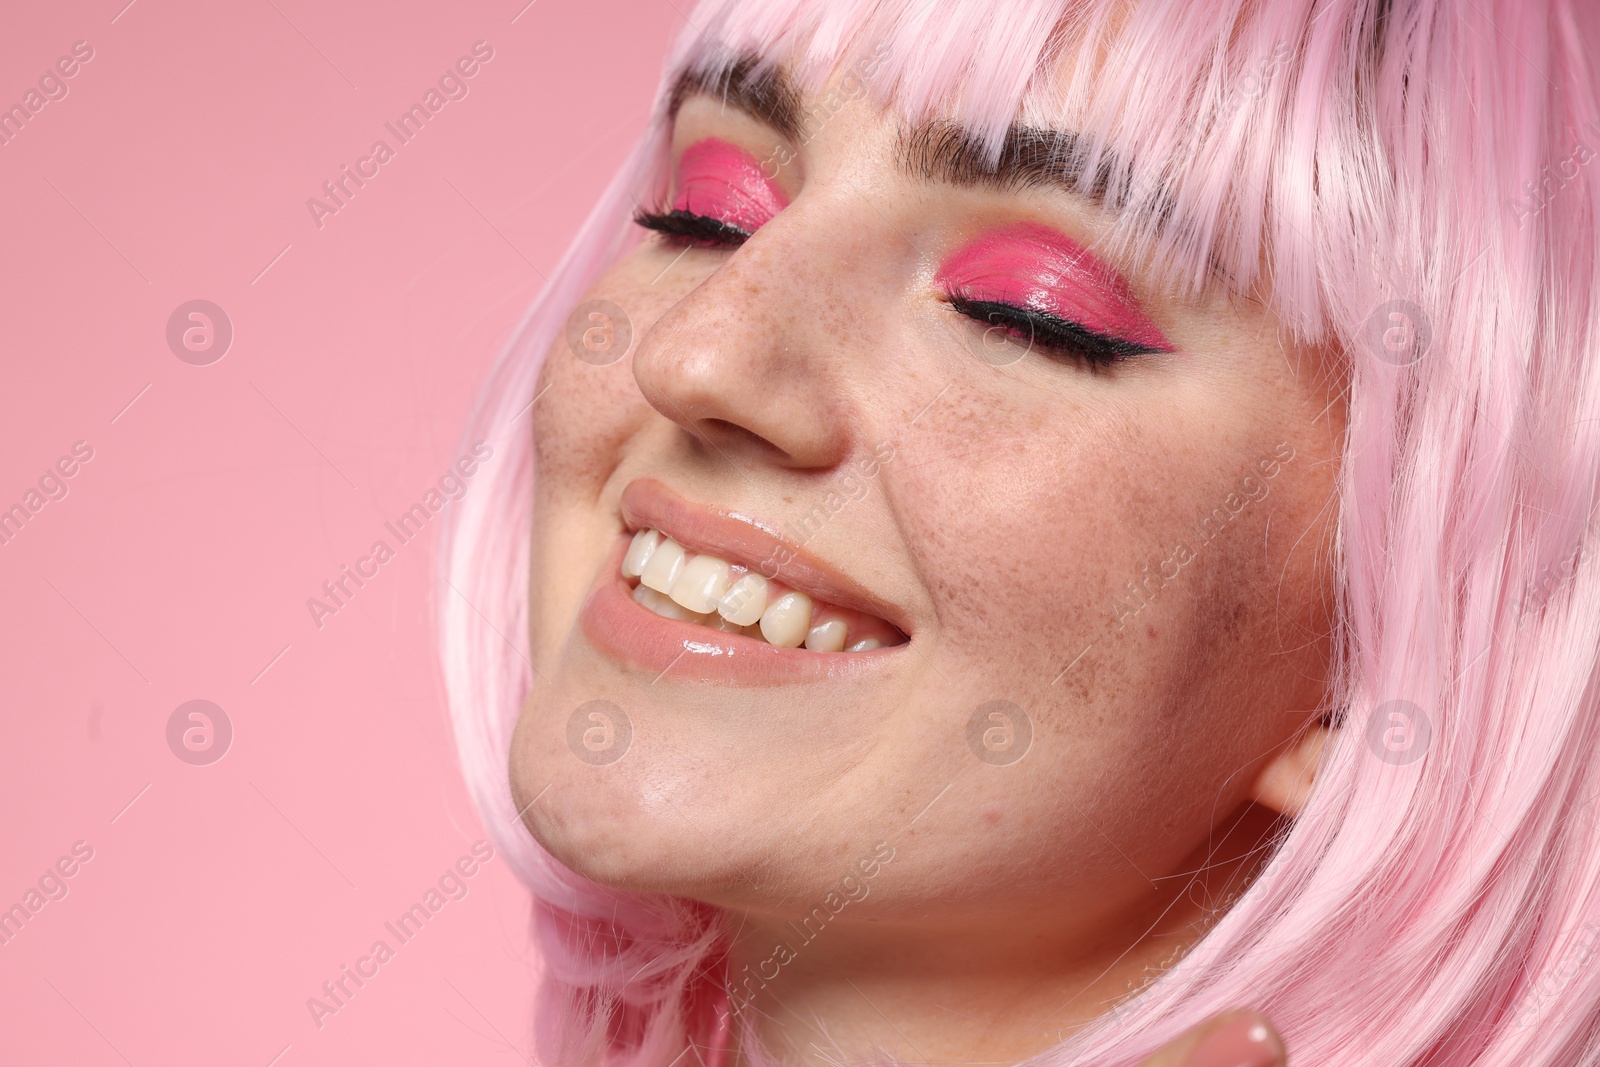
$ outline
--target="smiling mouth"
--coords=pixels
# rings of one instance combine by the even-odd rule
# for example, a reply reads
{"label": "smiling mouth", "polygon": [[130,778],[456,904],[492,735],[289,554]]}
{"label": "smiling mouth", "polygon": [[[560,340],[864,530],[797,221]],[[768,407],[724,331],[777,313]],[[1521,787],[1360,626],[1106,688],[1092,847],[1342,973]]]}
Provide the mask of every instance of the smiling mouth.
{"label": "smiling mouth", "polygon": [[747,565],[708,553],[694,554],[656,528],[638,528],[620,564],[621,576],[631,586],[633,600],[657,615],[759,640],[774,647],[822,652],[864,652],[906,643],[906,635],[886,620],[855,610],[831,604],[762,574]]}

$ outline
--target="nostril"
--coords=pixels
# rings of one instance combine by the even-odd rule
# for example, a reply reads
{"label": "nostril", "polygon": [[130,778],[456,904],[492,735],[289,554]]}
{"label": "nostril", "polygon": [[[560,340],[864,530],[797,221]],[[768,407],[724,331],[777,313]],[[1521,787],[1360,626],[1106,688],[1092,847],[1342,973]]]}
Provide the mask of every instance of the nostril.
{"label": "nostril", "polygon": [[716,444],[724,446],[730,443],[745,446],[755,446],[775,456],[786,456],[784,450],[763,436],[737,423],[719,418],[706,418],[697,421],[697,427],[702,438],[709,439]]}

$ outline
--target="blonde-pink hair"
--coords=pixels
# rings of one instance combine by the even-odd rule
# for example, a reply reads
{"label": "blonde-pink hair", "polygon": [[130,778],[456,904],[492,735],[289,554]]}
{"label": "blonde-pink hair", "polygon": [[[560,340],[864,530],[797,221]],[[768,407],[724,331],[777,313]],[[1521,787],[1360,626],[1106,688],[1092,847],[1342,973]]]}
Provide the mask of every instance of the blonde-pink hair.
{"label": "blonde-pink hair", "polygon": [[445,545],[440,593],[443,656],[462,764],[490,834],[532,890],[544,991],[537,1011],[540,1062],[664,1067],[716,1026],[727,934],[715,909],[694,902],[616,892],[581,879],[545,855],[518,823],[505,772],[512,726],[531,682],[526,654],[533,382],[580,293],[636,239],[628,220],[666,181],[670,86],[682,70],[718,71],[748,55],[786,65],[807,89],[876,49],[870,92],[907,118],[945,116],[971,128],[994,153],[1018,116],[1076,131],[1078,171],[1108,196],[1111,254],[1145,263],[1180,296],[1216,286],[1266,299],[1295,343],[1335,346],[1347,367],[1349,426],[1338,499],[1336,678],[1329,699],[1341,726],[1279,855],[1185,957],[1040,1062],[1128,1066],[1212,1013],[1248,1003],[1274,1019],[1298,1065],[1530,1067],[1600,1063],[1600,968],[1588,961],[1600,939],[1600,758],[1596,684],[1600,583],[1590,532],[1600,468],[1600,388],[1596,360],[1596,84],[1597,8],[1574,0],[1155,0],[1131,4],[1051,0],[703,0],[671,52],[651,126],[597,204],[496,367],[465,438],[488,438],[507,461],[485,469],[490,487],[455,504]]}

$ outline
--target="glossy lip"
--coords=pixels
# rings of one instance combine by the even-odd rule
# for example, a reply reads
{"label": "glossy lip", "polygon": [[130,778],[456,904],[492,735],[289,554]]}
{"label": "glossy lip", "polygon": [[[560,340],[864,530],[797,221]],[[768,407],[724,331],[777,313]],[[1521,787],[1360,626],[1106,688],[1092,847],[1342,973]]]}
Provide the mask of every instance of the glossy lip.
{"label": "glossy lip", "polygon": [[866,588],[775,531],[772,526],[744,513],[693,504],[651,477],[630,481],[621,495],[621,512],[629,534],[642,528],[656,528],[691,551],[708,553],[741,565],[807,594],[814,599],[882,618],[911,639],[914,630],[904,611],[873,596]]}
{"label": "glossy lip", "polygon": [[1067,235],[1035,223],[1018,223],[983,235],[965,245],[941,266],[935,278],[949,292],[958,292],[969,299],[1000,302],[1043,312],[1107,337],[1137,343],[1165,353],[1174,347],[1143,312],[1124,277]]}
{"label": "glossy lip", "polygon": [[902,645],[855,653],[832,653],[774,647],[762,641],[656,615],[632,599],[631,588],[620,572],[620,564],[632,538],[626,531],[618,537],[579,616],[579,628],[596,649],[652,673],[651,685],[664,679],[730,686],[768,686],[821,681],[861,681],[895,663]]}

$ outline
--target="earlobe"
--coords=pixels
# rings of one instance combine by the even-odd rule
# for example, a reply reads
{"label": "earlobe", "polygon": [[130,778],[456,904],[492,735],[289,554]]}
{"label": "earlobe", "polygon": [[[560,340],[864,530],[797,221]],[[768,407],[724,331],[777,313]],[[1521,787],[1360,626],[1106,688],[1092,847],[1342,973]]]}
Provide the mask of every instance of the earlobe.
{"label": "earlobe", "polygon": [[1331,729],[1321,721],[1308,726],[1303,733],[1291,741],[1263,767],[1254,784],[1253,797],[1257,802],[1291,818],[1298,816],[1310,795],[1323,748],[1331,735]]}

